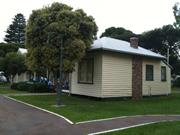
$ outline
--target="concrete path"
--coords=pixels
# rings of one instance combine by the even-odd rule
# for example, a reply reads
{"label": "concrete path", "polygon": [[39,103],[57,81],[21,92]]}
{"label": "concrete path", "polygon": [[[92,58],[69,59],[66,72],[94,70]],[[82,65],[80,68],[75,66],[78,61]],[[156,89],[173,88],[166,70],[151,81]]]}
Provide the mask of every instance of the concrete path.
{"label": "concrete path", "polygon": [[180,115],[169,115],[149,116],[135,116],[123,117],[114,119],[110,119],[98,121],[87,122],[75,124],[71,124],[64,119],[56,116],[52,114],[45,112],[29,106],[22,104],[6,98],[2,96],[0,96],[0,135],[83,135],[95,133],[110,130],[108,131],[115,130],[124,129],[124,128],[136,126],[140,124],[145,124],[154,122],[167,121],[173,121],[180,120]]}

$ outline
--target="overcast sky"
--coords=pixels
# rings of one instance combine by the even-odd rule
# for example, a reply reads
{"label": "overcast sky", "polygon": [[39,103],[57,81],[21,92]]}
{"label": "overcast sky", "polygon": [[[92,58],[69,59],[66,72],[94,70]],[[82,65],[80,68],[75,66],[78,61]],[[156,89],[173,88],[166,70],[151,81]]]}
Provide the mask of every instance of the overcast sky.
{"label": "overcast sky", "polygon": [[98,36],[107,28],[112,26],[119,27],[123,27],[132,31],[137,34],[139,34],[145,31],[160,27],[167,24],[171,24],[175,21],[174,18],[172,8],[175,2],[180,2],[180,0],[1,0],[0,5],[0,42],[2,42],[7,28],[12,21],[12,19],[17,13],[21,13],[25,15],[26,19],[28,19],[30,14],[31,14],[32,10],[41,8],[54,2],[61,2],[69,5],[76,9],[81,7],[88,15],[92,15],[94,17],[97,24],[99,28]]}

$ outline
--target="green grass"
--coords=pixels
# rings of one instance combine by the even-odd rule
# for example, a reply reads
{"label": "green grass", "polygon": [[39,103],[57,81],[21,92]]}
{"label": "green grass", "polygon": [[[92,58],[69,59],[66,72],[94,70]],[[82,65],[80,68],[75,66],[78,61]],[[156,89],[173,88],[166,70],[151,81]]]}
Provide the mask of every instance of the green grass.
{"label": "green grass", "polygon": [[0,87],[9,86],[10,86],[10,83],[4,83],[0,82]]}
{"label": "green grass", "polygon": [[144,126],[132,128],[120,131],[113,132],[104,134],[101,135],[179,135],[180,133],[180,122],[161,122],[163,123],[158,123]]}
{"label": "green grass", "polygon": [[135,115],[156,114],[180,114],[180,93],[175,93],[168,96],[153,97],[147,98],[142,99],[144,100],[138,101],[132,101],[131,99],[127,100],[116,100],[112,101],[112,100],[99,101],[91,99],[74,96],[68,96],[64,94],[62,96],[62,101],[65,106],[60,108],[53,107],[52,105],[54,105],[56,100],[56,96],[51,95],[45,96],[14,96],[13,98],[23,101],[51,111],[55,112],[64,116],[75,122],[104,118],[123,116],[131,115]]}
{"label": "green grass", "polygon": [[180,93],[180,88],[178,87],[173,87],[172,89],[172,93]]}
{"label": "green grass", "polygon": [[20,91],[8,89],[0,89],[0,95],[3,94],[17,94],[22,93],[26,93],[28,92],[22,91]]}
{"label": "green grass", "polygon": [[11,88],[11,84],[9,83],[4,83],[0,82],[0,95],[3,94],[14,94],[27,93],[26,91],[12,90]]}

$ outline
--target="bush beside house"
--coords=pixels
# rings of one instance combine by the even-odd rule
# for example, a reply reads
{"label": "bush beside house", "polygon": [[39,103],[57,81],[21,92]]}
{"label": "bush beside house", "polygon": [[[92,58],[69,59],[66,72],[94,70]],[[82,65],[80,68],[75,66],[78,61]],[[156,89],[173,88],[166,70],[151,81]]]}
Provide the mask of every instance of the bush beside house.
{"label": "bush beside house", "polygon": [[53,89],[49,87],[48,86],[48,85],[44,83],[34,82],[20,82],[18,83],[14,83],[11,85],[11,89],[17,90],[30,92],[35,93],[52,92],[53,92]]}
{"label": "bush beside house", "polygon": [[173,86],[176,87],[180,87],[180,77],[176,78],[178,79],[175,79],[174,83],[173,81]]}

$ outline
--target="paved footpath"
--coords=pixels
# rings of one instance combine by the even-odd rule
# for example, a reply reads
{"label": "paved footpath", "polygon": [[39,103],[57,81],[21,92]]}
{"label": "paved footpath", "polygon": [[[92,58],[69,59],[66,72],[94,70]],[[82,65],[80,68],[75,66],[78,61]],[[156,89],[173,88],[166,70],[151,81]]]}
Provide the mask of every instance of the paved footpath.
{"label": "paved footpath", "polygon": [[62,118],[56,116],[29,106],[13,101],[2,96],[0,96],[0,135],[73,135],[75,134],[80,135],[82,132],[78,129],[74,127],[69,123]]}
{"label": "paved footpath", "polygon": [[95,122],[90,122],[78,124],[75,126],[82,128],[84,133],[89,133],[87,134],[101,132],[103,133],[105,131],[121,130],[129,127],[134,127],[140,125],[145,125],[149,123],[154,123],[164,121],[175,121],[180,120],[180,115],[173,115],[159,116],[148,115],[144,116],[132,116],[119,118],[108,120],[99,121]]}
{"label": "paved footpath", "polygon": [[6,98],[2,96],[0,96],[0,135],[84,135],[99,132],[115,129],[119,129],[126,128],[130,126],[136,126],[136,125],[149,123],[163,121],[171,121],[180,120],[180,115],[175,115],[149,116],[136,116],[124,117],[113,119],[97,121],[79,123],[75,124],[71,124],[62,118],[58,117],[54,115],[20,103],[14,101]]}

